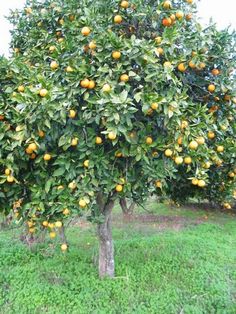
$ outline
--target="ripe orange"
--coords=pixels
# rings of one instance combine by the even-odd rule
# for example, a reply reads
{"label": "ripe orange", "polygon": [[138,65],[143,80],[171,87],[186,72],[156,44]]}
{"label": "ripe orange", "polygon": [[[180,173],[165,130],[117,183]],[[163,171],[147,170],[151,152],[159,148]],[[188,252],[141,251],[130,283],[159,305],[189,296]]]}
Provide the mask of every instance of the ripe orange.
{"label": "ripe orange", "polygon": [[39,95],[42,97],[46,97],[48,94],[48,93],[47,89],[42,89],[39,91]]}
{"label": "ripe orange", "polygon": [[71,146],[77,146],[78,144],[78,138],[73,138],[71,141]]}
{"label": "ripe orange", "polygon": [[108,139],[113,140],[117,139],[116,138],[116,133],[111,131],[111,132],[108,133]]}
{"label": "ripe orange", "polygon": [[91,31],[89,27],[83,27],[81,31],[81,34],[84,36],[88,36],[89,35]]}
{"label": "ripe orange", "polygon": [[146,143],[147,145],[151,145],[153,142],[153,141],[152,137],[146,137]]}
{"label": "ripe orange", "polygon": [[162,42],[162,38],[163,37],[159,36],[155,38],[155,42],[158,44],[160,44]]}
{"label": "ripe orange", "polygon": [[169,149],[168,149],[166,149],[164,153],[166,155],[164,156],[171,157],[173,153],[173,151]]}
{"label": "ripe orange", "polygon": [[122,19],[123,20],[121,15],[116,15],[114,18],[114,23],[118,24],[122,23]]}
{"label": "ripe orange", "polygon": [[71,66],[67,66],[66,69],[67,74],[68,73],[72,73],[74,71],[72,67]]}
{"label": "ripe orange", "polygon": [[204,137],[198,137],[197,136],[196,141],[199,145],[203,145],[205,142],[205,141]]}
{"label": "ripe orange", "polygon": [[36,150],[37,150],[37,145],[34,143],[32,143],[28,145],[28,149],[32,151],[32,152]]}
{"label": "ripe orange", "polygon": [[120,81],[123,82],[128,82],[129,80],[129,76],[126,74],[122,74],[120,77]]}
{"label": "ripe orange", "polygon": [[207,65],[203,62],[200,62],[199,66],[199,70],[200,68],[201,70],[205,68],[206,66]]}
{"label": "ripe orange", "polygon": [[181,156],[177,156],[176,158],[175,156],[175,162],[178,166],[179,165],[183,163],[183,158]]}
{"label": "ripe orange", "polygon": [[214,139],[215,137],[215,133],[213,131],[209,131],[208,134],[208,138],[210,139]]}
{"label": "ripe orange", "polygon": [[163,55],[164,53],[164,52],[163,48],[160,47],[156,49],[156,50],[159,55]]}
{"label": "ripe orange", "polygon": [[196,66],[194,62],[192,61],[189,62],[189,67],[193,69],[197,67]]}
{"label": "ripe orange", "polygon": [[228,176],[231,178],[234,178],[235,177],[235,173],[233,172],[229,172]]}
{"label": "ripe orange", "polygon": [[98,136],[97,136],[95,140],[95,143],[99,145],[100,144],[102,144],[102,138]]}
{"label": "ripe orange", "polygon": [[70,214],[70,210],[67,208],[66,207],[63,211],[64,216],[65,215],[69,215]]}
{"label": "ripe orange", "polygon": [[163,5],[164,9],[170,9],[171,7],[171,1],[167,0],[165,1],[164,1]]}
{"label": "ripe orange", "polygon": [[106,84],[103,85],[102,91],[105,92],[109,93],[111,90],[111,86],[110,85],[106,83]]}
{"label": "ripe orange", "polygon": [[14,181],[14,177],[12,175],[8,175],[10,176],[7,176],[7,182],[9,183],[13,183]]}
{"label": "ripe orange", "polygon": [[116,189],[117,192],[122,192],[123,188],[124,187],[120,184],[117,184],[115,189]]}
{"label": "ripe orange", "polygon": [[51,160],[52,156],[50,154],[46,153],[46,155],[45,153],[43,158],[46,162],[47,161]]}
{"label": "ripe orange", "polygon": [[181,72],[185,72],[186,68],[184,64],[185,63],[180,63],[178,66],[178,70]]}
{"label": "ripe orange", "polygon": [[43,221],[42,224],[44,227],[48,227],[48,221]]}
{"label": "ripe orange", "polygon": [[202,188],[206,186],[206,182],[203,180],[199,180],[197,185],[199,185],[197,186]]}
{"label": "ripe orange", "polygon": [[7,176],[11,174],[11,170],[8,168],[6,168],[4,172],[6,174],[4,175],[8,175]]}
{"label": "ripe orange", "polygon": [[75,118],[76,114],[76,111],[72,109],[70,110],[69,111],[69,116],[68,114],[69,118],[73,118],[71,119]]}
{"label": "ripe orange", "polygon": [[220,71],[216,68],[215,68],[211,71],[212,75],[216,76],[219,75]]}
{"label": "ripe orange", "polygon": [[72,14],[70,14],[69,17],[69,19],[71,22],[75,20],[75,16]]}
{"label": "ripe orange", "polygon": [[214,84],[210,84],[208,87],[208,91],[212,93],[213,92],[214,92],[216,87],[215,86]]}
{"label": "ripe orange", "polygon": [[80,82],[81,87],[86,88],[88,88],[90,81],[87,79],[85,79]]}
{"label": "ripe orange", "polygon": [[218,145],[216,149],[217,151],[218,152],[223,152],[224,150],[224,146],[220,145],[219,146]]}
{"label": "ripe orange", "polygon": [[189,4],[192,4],[193,2],[193,0],[187,0],[185,1]]}
{"label": "ripe orange", "polygon": [[181,11],[177,11],[176,14],[176,18],[180,20],[184,17],[184,13]]}
{"label": "ripe orange", "polygon": [[67,244],[62,244],[61,247],[61,251],[65,252],[68,248]]}
{"label": "ripe orange", "polygon": [[0,117],[0,121],[3,121],[5,118],[5,116],[1,114]]}
{"label": "ripe orange", "polygon": [[192,161],[191,157],[185,157],[184,159],[184,163],[187,164],[191,164],[192,162]]}
{"label": "ripe orange", "polygon": [[95,41],[91,41],[88,46],[90,46],[88,47],[92,50],[95,50],[97,46]]}
{"label": "ripe orange", "polygon": [[94,89],[96,85],[95,81],[94,80],[90,80],[89,82],[88,89]]}
{"label": "ripe orange", "polygon": [[85,160],[83,163],[84,167],[87,168],[89,167],[89,160]]}
{"label": "ripe orange", "polygon": [[79,201],[79,205],[81,208],[85,208],[87,205],[86,201],[84,199],[80,199]]}
{"label": "ripe orange", "polygon": [[194,185],[198,185],[199,180],[197,178],[193,178],[192,181],[193,186]]}
{"label": "ripe orange", "polygon": [[169,18],[164,18],[162,21],[162,25],[166,27],[167,27],[171,26],[172,22],[173,21]]}
{"label": "ripe orange", "polygon": [[52,70],[56,70],[59,66],[59,65],[56,61],[52,61],[50,64],[50,66]]}
{"label": "ripe orange", "polygon": [[115,59],[120,59],[121,55],[121,52],[119,51],[113,51],[112,54],[112,58]]}
{"label": "ripe orange", "polygon": [[73,181],[69,183],[68,186],[71,190],[72,190],[76,189],[77,185],[76,182]]}
{"label": "ripe orange", "polygon": [[189,124],[188,121],[184,120],[181,122],[181,129],[183,129],[187,128]]}
{"label": "ripe orange", "polygon": [[38,131],[38,135],[41,139],[42,138],[45,136],[45,132],[41,130]]}
{"label": "ripe orange", "polygon": [[56,221],[55,224],[56,229],[57,228],[61,228],[62,226],[62,222],[60,221]]}
{"label": "ripe orange", "polygon": [[191,141],[188,146],[190,149],[195,150],[198,148],[198,142],[196,141]]}
{"label": "ripe orange", "polygon": [[162,184],[160,180],[158,180],[155,182],[155,186],[158,188],[161,188],[162,186]]}
{"label": "ripe orange", "polygon": [[127,9],[129,6],[129,2],[125,0],[123,0],[120,5],[122,8]]}
{"label": "ripe orange", "polygon": [[156,110],[157,110],[159,105],[157,104],[159,103],[152,103],[151,105],[151,109]]}
{"label": "ripe orange", "polygon": [[17,92],[24,92],[25,88],[23,85],[20,85],[17,90],[19,91]]}
{"label": "ripe orange", "polygon": [[180,136],[177,140],[177,143],[180,145],[184,144],[183,143],[183,137]]}

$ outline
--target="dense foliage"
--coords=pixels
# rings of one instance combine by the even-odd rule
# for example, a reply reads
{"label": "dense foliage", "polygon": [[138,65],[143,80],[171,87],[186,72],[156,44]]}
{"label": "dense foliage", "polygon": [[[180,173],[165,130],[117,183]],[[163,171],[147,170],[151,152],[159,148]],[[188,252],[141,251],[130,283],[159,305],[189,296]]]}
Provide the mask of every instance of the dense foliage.
{"label": "dense foliage", "polygon": [[105,204],[125,196],[141,203],[151,192],[180,199],[190,195],[200,194],[209,198],[222,198],[223,190],[228,198],[235,183],[235,118],[236,104],[234,79],[235,51],[235,35],[225,31],[219,32],[213,24],[204,29],[197,21],[195,15],[196,7],[192,0],[180,1],[153,1],[135,0],[131,2],[111,0],[106,1],[74,0],[52,1],[28,1],[24,10],[12,13],[10,20],[14,26],[11,45],[13,53],[7,64],[5,60],[1,60],[1,94],[0,113],[1,117],[0,158],[1,180],[0,207],[6,211],[14,207],[17,218],[27,219],[30,233],[49,226],[50,236],[55,237],[54,226],[61,226],[61,221],[72,214],[86,214],[91,219],[99,220],[100,209],[96,199],[101,194]]}

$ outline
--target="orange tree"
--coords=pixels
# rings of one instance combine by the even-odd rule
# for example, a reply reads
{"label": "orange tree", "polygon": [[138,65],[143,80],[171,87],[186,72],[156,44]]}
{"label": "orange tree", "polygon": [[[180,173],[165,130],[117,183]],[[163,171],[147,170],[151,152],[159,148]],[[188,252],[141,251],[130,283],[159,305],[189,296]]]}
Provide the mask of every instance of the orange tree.
{"label": "orange tree", "polygon": [[[29,0],[22,12],[13,12],[10,19],[14,26],[11,45],[13,52],[8,64],[2,61],[0,82],[2,91],[0,107],[1,123],[0,151],[1,157],[1,208],[14,208],[17,219],[25,220],[30,233],[40,232],[41,228],[46,228],[51,238],[55,237],[64,220],[73,215],[83,215],[98,224],[99,252],[99,276],[114,276],[114,257],[111,230],[111,213],[115,200],[127,197],[140,204],[151,193],[172,195],[174,187],[184,180],[187,187],[184,192],[190,193],[192,182],[202,194],[207,185],[210,171],[202,166],[202,161],[214,158],[216,149],[206,140],[206,134],[215,128],[216,122],[202,95],[212,98],[222,94],[221,81],[226,80],[232,85],[229,71],[231,60],[222,69],[221,78],[216,80],[210,73],[218,64],[215,60],[220,59],[220,53],[214,55],[209,48],[214,45],[215,39],[222,50],[226,50],[213,26],[203,30],[194,17],[195,7],[193,1],[149,1],[135,0],[131,2],[111,0],[106,1],[74,0],[54,1],[48,0],[43,3]],[[67,249],[66,244],[62,244],[62,251]]]}

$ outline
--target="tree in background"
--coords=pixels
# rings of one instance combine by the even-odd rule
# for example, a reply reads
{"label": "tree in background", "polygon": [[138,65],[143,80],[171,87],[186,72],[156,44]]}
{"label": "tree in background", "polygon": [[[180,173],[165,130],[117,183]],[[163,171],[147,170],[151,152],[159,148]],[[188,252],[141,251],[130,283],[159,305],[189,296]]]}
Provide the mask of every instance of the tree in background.
{"label": "tree in background", "polygon": [[[216,159],[217,153],[209,135],[215,132],[223,139],[213,112],[209,112],[209,104],[217,97],[223,106],[230,106],[232,111],[229,129],[233,138],[236,130],[230,127],[235,123],[235,105],[232,100],[234,94],[232,66],[235,60],[232,47],[233,37],[226,32],[224,36],[228,36],[228,46],[220,37],[223,33],[217,31],[213,25],[204,30],[196,20],[194,14],[196,8],[192,0],[182,1],[103,1],[49,0],[42,3],[38,1],[28,1],[24,10],[20,12],[13,12],[10,19],[14,26],[11,45],[13,52],[8,64],[4,64],[0,82],[2,91],[0,104],[1,126],[0,149],[1,189],[1,209],[8,210],[14,208],[16,218],[26,221],[30,234],[46,228],[51,238],[55,237],[66,219],[74,215],[83,215],[98,225],[99,251],[99,275],[114,277],[114,254],[111,230],[111,212],[116,200],[127,198],[141,204],[150,194],[172,195],[175,187],[186,186],[179,192],[191,195],[192,186],[202,194],[207,188],[212,169],[203,166],[203,162]],[[227,159],[231,151],[235,154],[233,143],[229,141],[221,157]],[[232,57],[221,63],[221,57],[230,48]],[[226,94],[231,96],[226,103],[221,101]],[[65,252],[67,245],[63,242],[61,249]]]}

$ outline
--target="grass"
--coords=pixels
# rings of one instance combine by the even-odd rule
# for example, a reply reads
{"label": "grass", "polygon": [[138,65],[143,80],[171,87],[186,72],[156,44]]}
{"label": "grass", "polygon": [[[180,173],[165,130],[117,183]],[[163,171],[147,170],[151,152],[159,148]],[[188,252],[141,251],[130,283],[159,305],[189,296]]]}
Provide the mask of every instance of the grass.
{"label": "grass", "polygon": [[[164,205],[159,206],[152,202],[146,206],[157,215],[174,216],[183,217],[188,222],[187,226],[175,232],[173,222],[160,232],[160,226],[163,222],[147,223],[133,222],[124,224],[120,222],[115,224],[113,233],[115,242],[116,258],[116,278],[112,280],[98,280],[97,270],[94,264],[97,260],[97,241],[94,227],[82,228],[77,226],[69,228],[67,232],[70,248],[67,254],[60,253],[59,242],[55,244],[51,241],[36,246],[31,250],[18,241],[18,230],[9,230],[0,233],[0,314],[20,313],[51,313],[60,314],[65,313],[86,314],[90,313],[99,314],[115,313],[160,314],[182,313],[187,314],[215,313],[220,314],[236,314],[236,223],[235,218],[228,214],[182,209],[172,209]],[[201,223],[193,224],[200,219]]]}

